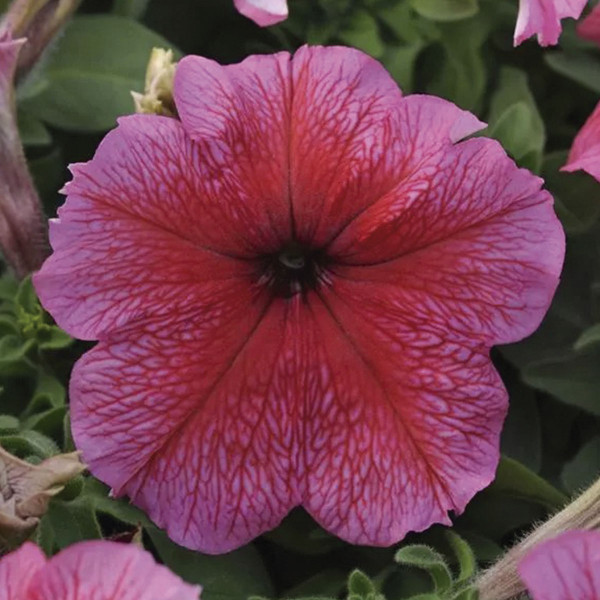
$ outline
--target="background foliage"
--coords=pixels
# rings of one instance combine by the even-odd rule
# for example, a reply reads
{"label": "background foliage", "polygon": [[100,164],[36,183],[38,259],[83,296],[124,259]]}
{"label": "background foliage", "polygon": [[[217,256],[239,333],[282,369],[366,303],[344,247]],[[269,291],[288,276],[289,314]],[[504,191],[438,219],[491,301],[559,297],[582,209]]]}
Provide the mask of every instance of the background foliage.
{"label": "background foliage", "polygon": [[[484,134],[499,139],[518,163],[544,176],[569,239],[563,280],[549,313],[538,332],[524,342],[494,350],[493,356],[510,393],[510,410],[502,439],[503,457],[495,483],[476,497],[450,531],[440,527],[409,536],[399,548],[377,549],[347,545],[324,532],[301,510],[294,511],[280,527],[248,546],[225,556],[209,557],[177,547],[137,509],[108,497],[105,486],[88,476],[78,478],[54,500],[36,535],[48,554],[83,538],[126,537],[142,532],[144,543],[184,579],[204,585],[204,600],[240,600],[248,597],[333,598],[348,592],[351,600],[398,599],[436,591],[439,597],[469,598],[462,588],[476,565],[492,560],[528,528],[598,476],[600,460],[600,186],[587,175],[559,173],[574,136],[600,97],[600,51],[575,36],[573,22],[566,22],[560,48],[546,50],[531,41],[513,50],[512,39],[518,0],[290,0],[290,20],[264,31],[236,13],[230,0],[97,0],[85,3],[47,57],[18,89],[19,125],[31,170],[48,215],[54,215],[62,200],[57,191],[68,177],[67,163],[88,160],[118,115],[133,112],[129,90],[141,90],[149,51],[153,46],[172,47],[179,54],[196,53],[225,62],[237,61],[252,53],[292,50],[305,43],[355,45],[381,60],[406,93],[426,91],[449,99],[490,123]],[[8,450],[35,461],[73,447],[69,431],[66,389],[70,368],[88,345],[69,339],[41,309],[29,281],[18,284],[7,274],[0,281],[0,443]]]}

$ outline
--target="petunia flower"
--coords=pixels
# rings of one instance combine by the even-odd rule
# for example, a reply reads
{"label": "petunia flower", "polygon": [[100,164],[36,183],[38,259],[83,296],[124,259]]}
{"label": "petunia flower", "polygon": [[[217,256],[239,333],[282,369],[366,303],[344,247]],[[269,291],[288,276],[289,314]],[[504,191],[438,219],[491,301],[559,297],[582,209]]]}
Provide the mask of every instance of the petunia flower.
{"label": "petunia flower", "polygon": [[599,103],[575,138],[566,163],[562,170],[569,172],[580,170],[584,170],[595,178],[600,181],[600,103]]}
{"label": "petunia flower", "polygon": [[245,16],[251,19],[257,24],[264,27],[276,24],[286,19],[288,15],[288,11],[287,0],[234,0],[234,4],[238,11]]}
{"label": "petunia flower", "polygon": [[155,563],[152,555],[136,546],[106,541],[87,541],[70,546],[48,560],[37,546],[28,542],[18,550],[0,559],[0,600],[133,600],[198,600],[200,588],[186,583],[163,566]]}
{"label": "petunia flower", "polygon": [[354,48],[303,47],[294,55],[253,56],[231,67],[192,55],[179,62],[173,92],[180,120],[152,115],[129,115],[103,140],[91,162],[72,166],[74,178],[66,187],[68,199],[51,225],[52,255],[33,279],[43,304],[71,335],[100,343],[77,362],[69,384],[74,438],[92,472],[146,511],[178,543],[207,552],[225,552],[276,526],[293,506],[302,505],[326,529],[351,542],[386,546],[435,522],[449,523],[448,510],[462,511],[473,495],[492,481],[499,456],[498,439],[507,404],[506,391],[488,356],[491,345],[519,340],[537,328],[555,292],[564,254],[564,235],[540,179],[514,165],[497,142],[484,138],[464,139],[484,125],[472,115],[439,98],[417,95],[404,97],[382,65]]}
{"label": "petunia flower", "polygon": [[518,16],[514,36],[514,46],[518,45],[531,36],[537,34],[538,43],[542,46],[557,45],[562,29],[560,20],[569,17],[578,19],[588,0],[520,0]]}
{"label": "petunia flower", "polygon": [[600,596],[600,531],[569,531],[539,545],[532,549],[519,565],[519,573],[531,593],[533,600],[597,600]]}

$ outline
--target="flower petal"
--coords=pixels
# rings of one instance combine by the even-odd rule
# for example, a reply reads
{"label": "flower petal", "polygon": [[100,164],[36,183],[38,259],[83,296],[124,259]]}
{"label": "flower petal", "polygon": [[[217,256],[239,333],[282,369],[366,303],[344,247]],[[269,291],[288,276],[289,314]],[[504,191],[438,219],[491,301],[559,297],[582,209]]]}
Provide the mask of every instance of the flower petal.
{"label": "flower petal", "polygon": [[519,574],[529,589],[534,600],[589,600],[600,598],[600,531],[569,531],[551,540],[542,543],[533,548],[519,564]]}
{"label": "flower petal", "polygon": [[34,284],[44,307],[52,313],[58,324],[72,335],[84,339],[99,339],[107,332],[132,320],[159,314],[167,314],[181,305],[198,304],[212,286],[230,278],[245,277],[254,269],[248,262],[233,259],[221,243],[231,244],[242,231],[241,225],[221,215],[227,210],[225,193],[218,197],[210,189],[218,177],[202,171],[209,168],[175,119],[144,115],[123,118],[119,128],[108,134],[91,162],[74,167],[74,180],[66,186],[70,197],[59,211],[60,218],[51,223],[51,240],[54,252],[34,278]]}
{"label": "flower petal", "polygon": [[322,304],[313,303],[311,354],[319,356],[322,385],[314,396],[307,398],[313,418],[307,420],[308,492],[305,506],[326,529],[351,542],[384,545],[395,543],[409,531],[422,530],[434,523],[450,523],[447,510],[462,511],[473,495],[493,479],[499,455],[498,439],[507,405],[507,395],[489,359],[486,348],[422,320],[413,306],[397,307],[385,289],[335,278],[332,289],[321,292]]}
{"label": "flower petal", "polygon": [[587,120],[577,135],[570,151],[567,163],[561,170],[570,172],[578,170],[584,170],[595,178],[600,181],[600,102]]}
{"label": "flower petal", "polygon": [[577,25],[576,30],[578,35],[582,38],[600,45],[600,5],[596,4],[592,9],[590,13],[582,20]]}
{"label": "flower petal", "polygon": [[538,43],[542,46],[553,45],[557,44],[562,29],[560,21],[564,18],[570,17],[578,19],[588,0],[520,0],[518,16],[514,36],[514,46],[518,45],[528,38],[537,34]]}
{"label": "flower petal", "polygon": [[[403,99],[396,110],[397,127],[396,132],[385,151],[391,168],[379,174],[377,165],[364,170],[364,188],[377,190],[368,203],[348,203],[354,209],[335,222],[339,225],[328,242],[329,253],[338,260],[354,262],[371,262],[388,258],[403,245],[411,247],[417,236],[432,238],[438,230],[448,227],[445,211],[455,213],[455,202],[443,203],[427,196],[438,193],[437,184],[453,176],[458,151],[453,144],[485,126],[471,114],[444,100],[428,96],[413,95]],[[438,221],[431,219],[426,228],[415,229],[407,220],[410,211],[410,221],[430,219],[437,208]],[[471,218],[470,205],[464,204],[464,218]]]}
{"label": "flower petal", "polygon": [[[214,61],[196,56],[188,56],[178,63],[174,85],[174,97],[183,126],[197,145],[198,152],[209,164],[208,168],[214,192],[208,195],[210,208],[220,200],[228,204],[222,209],[225,222],[215,221],[214,225],[203,221],[203,226],[226,228],[230,220],[241,226],[229,242],[230,251],[240,246],[239,238],[248,237],[260,244],[263,250],[276,249],[277,243],[287,240],[291,233],[288,166],[289,126],[291,99],[290,54],[283,52],[267,56],[252,56],[238,64],[222,66]],[[273,244],[273,236],[278,236]]]}
{"label": "flower petal", "polygon": [[543,194],[538,202],[495,215],[480,224],[472,226],[452,236],[389,261],[370,266],[337,267],[337,274],[368,287],[374,286],[400,306],[412,311],[426,322],[435,322],[441,327],[469,337],[486,346],[515,342],[530,334],[537,328],[548,308],[557,285],[564,255],[564,235],[551,211],[549,195]]}
{"label": "flower petal", "polygon": [[251,19],[258,25],[263,27],[273,25],[287,19],[288,13],[287,0],[234,0],[234,4],[238,11],[245,16]]}
{"label": "flower petal", "polygon": [[83,600],[91,599],[100,600],[198,600],[200,588],[186,583],[163,566],[156,564],[151,554],[134,545],[103,541],[88,541],[69,546],[49,560],[45,567],[37,572],[30,583],[29,596],[32,600]]}
{"label": "flower petal", "polygon": [[398,166],[389,150],[398,134],[399,124],[395,118],[397,105],[401,100],[401,90],[380,63],[358,50],[341,47],[305,47],[297,51],[292,61],[293,99],[289,150],[291,178],[292,205],[297,238],[319,248],[336,232],[335,226],[350,215],[373,202],[389,184],[388,180],[397,170]]}
{"label": "flower petal", "polygon": [[340,274],[361,280],[396,285],[408,297],[404,300],[412,306],[422,307],[434,317],[488,345],[515,341],[531,333],[539,324],[548,307],[557,284],[564,256],[564,233],[552,209],[552,199],[547,192],[539,190],[541,181],[526,171],[517,169],[495,142],[479,138],[447,148],[442,156],[433,153],[434,160],[427,159],[392,192],[353,220],[331,246],[332,255],[348,266],[337,268]]}
{"label": "flower petal", "polygon": [[27,597],[26,593],[31,580],[39,569],[43,569],[46,559],[42,551],[35,545],[27,541],[17,550],[7,555],[0,559],[0,600],[22,600]]}
{"label": "flower petal", "polygon": [[236,547],[278,524],[289,509],[300,501],[296,479],[302,469],[298,435],[300,415],[294,405],[302,401],[301,389],[286,390],[286,378],[294,370],[281,346],[284,342],[284,302],[270,307],[258,305],[241,286],[233,286],[216,301],[213,310],[197,318],[183,314],[168,321],[148,322],[117,333],[85,355],[75,366],[70,389],[74,438],[92,472],[121,493],[126,493],[180,544],[207,552],[223,552]]}

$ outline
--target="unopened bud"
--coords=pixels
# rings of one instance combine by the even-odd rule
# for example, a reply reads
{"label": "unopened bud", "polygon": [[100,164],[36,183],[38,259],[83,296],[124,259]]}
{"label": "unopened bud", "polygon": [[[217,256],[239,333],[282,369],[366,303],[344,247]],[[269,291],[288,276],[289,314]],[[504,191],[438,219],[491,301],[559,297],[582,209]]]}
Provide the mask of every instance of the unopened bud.
{"label": "unopened bud", "polygon": [[144,94],[131,91],[136,112],[144,114],[155,114],[173,117],[177,115],[173,94],[173,87],[175,71],[177,63],[173,61],[173,51],[159,48],[154,48],[151,53],[146,73]]}

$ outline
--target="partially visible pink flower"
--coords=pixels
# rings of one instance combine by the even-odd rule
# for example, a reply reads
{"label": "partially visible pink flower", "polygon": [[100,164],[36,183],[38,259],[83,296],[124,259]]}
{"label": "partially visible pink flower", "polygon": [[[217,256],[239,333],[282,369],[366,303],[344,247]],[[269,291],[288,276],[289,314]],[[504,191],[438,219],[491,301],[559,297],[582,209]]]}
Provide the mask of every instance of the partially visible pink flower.
{"label": "partially visible pink flower", "polygon": [[600,531],[569,531],[538,545],[529,552],[519,565],[519,574],[529,590],[534,600],[600,600]]}
{"label": "partially visible pink flower", "polygon": [[567,163],[561,170],[569,172],[579,170],[584,170],[595,178],[600,181],[600,102],[577,135],[570,151]]}
{"label": "partially visible pink flower", "polygon": [[576,30],[579,36],[584,39],[594,42],[598,45],[600,45],[600,4],[597,4],[587,16],[582,21],[578,23]]}
{"label": "partially visible pink flower", "polygon": [[234,0],[235,6],[240,13],[251,19],[260,26],[268,26],[273,25],[286,19],[288,14],[287,0]]}
{"label": "partially visible pink flower", "polygon": [[540,45],[545,46],[557,44],[562,28],[560,21],[564,18],[571,17],[577,20],[588,0],[520,0],[518,17],[514,37],[515,46],[520,44],[526,39],[536,34]]}
{"label": "partially visible pink flower", "polygon": [[128,116],[103,140],[91,162],[74,166],[66,203],[50,226],[54,253],[33,280],[44,305],[71,335],[100,342],[74,367],[70,387],[73,433],[91,471],[120,494],[127,494],[180,544],[212,553],[229,550],[276,526],[292,507],[302,504],[324,528],[354,543],[391,545],[411,531],[450,521],[448,510],[462,511],[474,494],[492,481],[499,456],[498,441],[507,405],[506,391],[488,356],[491,345],[521,340],[539,325],[557,285],[564,252],[564,235],[541,180],[514,164],[496,141],[483,138],[463,139],[484,126],[471,114],[440,98],[418,95],[405,97],[381,65],[356,49],[303,47],[294,55],[254,56],[229,67],[193,55],[180,61],[175,77],[174,98],[180,120],[152,115]]}
{"label": "partially visible pink flower", "polygon": [[156,564],[152,556],[136,546],[104,541],[88,541],[70,546],[48,560],[37,546],[27,541],[20,549],[0,559],[0,600],[198,600],[200,587],[187,584],[163,566]]}

